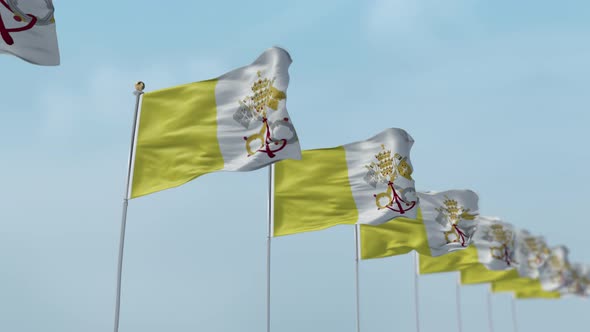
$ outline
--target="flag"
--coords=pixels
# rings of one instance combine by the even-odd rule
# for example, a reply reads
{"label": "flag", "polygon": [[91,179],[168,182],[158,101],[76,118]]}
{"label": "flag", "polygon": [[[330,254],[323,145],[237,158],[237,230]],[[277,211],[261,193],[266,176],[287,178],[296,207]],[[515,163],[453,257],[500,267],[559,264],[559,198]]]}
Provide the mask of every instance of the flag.
{"label": "flag", "polygon": [[[479,278],[483,274],[489,274],[490,270],[500,269],[512,255],[510,248],[513,246],[511,228],[503,229],[509,225],[501,222],[499,218],[493,217],[478,216],[475,220],[476,228],[471,239],[472,245],[465,250],[458,251],[439,257],[429,257],[426,255],[421,255],[419,261],[419,266],[420,274],[425,274],[445,272],[460,271],[463,276],[463,271],[468,270],[466,282],[469,282],[471,278]],[[502,244],[506,241],[506,245]]]}
{"label": "flag", "polygon": [[215,79],[193,83],[143,94],[138,126],[132,182],[131,199],[181,185],[207,173],[218,171],[252,171],[284,159],[300,159],[301,153],[298,138],[286,108],[286,92],[289,81],[288,68],[292,61],[289,54],[283,49],[275,47],[265,51],[250,65],[229,72]]}
{"label": "flag", "polygon": [[414,220],[402,217],[381,225],[361,225],[361,258],[366,259],[385,257],[402,254],[415,250],[419,253],[429,256],[440,256],[448,253],[467,248],[472,241],[472,237],[476,229],[476,218],[478,214],[478,197],[476,193],[470,190],[450,190],[442,192],[423,192],[417,194],[419,202],[418,217]]}
{"label": "flag", "polygon": [[[590,266],[581,264],[570,264],[567,260],[567,249],[562,246],[554,248],[547,256],[544,249],[541,252],[546,258],[544,262],[537,270],[543,269],[543,283],[538,279],[523,277],[514,279],[498,281],[492,283],[492,289],[494,292],[513,291],[522,294],[532,293],[536,294],[538,292],[552,294],[558,293],[561,297],[574,295],[583,297],[588,296],[590,281]],[[532,262],[523,260],[518,265],[529,264]],[[534,264],[538,264],[538,260],[534,260]],[[539,271],[537,275],[542,274]]]}
{"label": "flag", "polygon": [[590,296],[590,265],[577,263],[573,263],[570,268],[571,274],[571,278],[569,282],[563,287],[559,289],[562,295],[574,295],[582,297]]}
{"label": "flag", "polygon": [[52,66],[59,65],[60,60],[54,15],[54,8],[52,0],[30,0],[26,1],[18,0],[0,0],[0,53],[11,54],[33,64],[48,66]]}
{"label": "flag", "polygon": [[539,272],[540,276],[539,277],[543,290],[548,291],[559,291],[569,286],[572,281],[572,272],[568,257],[569,251],[567,247],[563,246],[557,246],[552,248],[549,256],[545,264],[541,267]]}
{"label": "flag", "polygon": [[499,218],[484,218],[478,219],[478,229],[474,236],[474,245],[477,249],[479,264],[474,265],[461,270],[461,284],[471,284],[489,282],[505,279],[515,278],[519,277],[518,272],[515,268],[515,230],[512,225],[501,221]]}
{"label": "flag", "polygon": [[579,273],[580,280],[581,286],[583,290],[583,296],[588,297],[590,297],[590,264],[584,264],[580,266]]}
{"label": "flag", "polygon": [[540,268],[545,264],[549,257],[551,252],[544,238],[539,236],[534,236],[529,232],[525,230],[516,230],[516,238],[515,265],[520,277],[534,279],[538,279],[540,275]]}
{"label": "flag", "polygon": [[409,155],[414,141],[410,135],[401,129],[390,128],[367,140],[332,148],[303,151],[301,160],[287,160],[275,165],[274,196],[274,236],[278,236],[325,229],[336,225],[347,224],[381,224],[398,217],[416,219],[418,200],[414,189],[413,170]]}
{"label": "flag", "polygon": [[577,294],[581,296],[588,297],[590,297],[590,264],[580,264],[576,265],[577,275],[578,277],[577,281],[579,284],[578,292]]}
{"label": "flag", "polygon": [[539,270],[546,262],[549,257],[550,251],[543,237],[532,236],[527,230],[516,230],[515,261],[516,270],[519,276],[518,278],[499,280],[492,282],[492,290],[495,292],[509,292],[531,290],[533,291],[541,289],[541,284],[538,279],[540,274]]}

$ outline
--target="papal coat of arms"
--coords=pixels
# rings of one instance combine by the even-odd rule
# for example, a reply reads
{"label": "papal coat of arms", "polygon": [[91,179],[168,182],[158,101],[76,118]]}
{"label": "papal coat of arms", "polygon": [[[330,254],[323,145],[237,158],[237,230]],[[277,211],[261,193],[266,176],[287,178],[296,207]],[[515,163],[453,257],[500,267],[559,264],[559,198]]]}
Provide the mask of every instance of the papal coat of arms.
{"label": "papal coat of arms", "polygon": [[500,246],[490,246],[490,252],[491,256],[495,259],[504,261],[509,267],[516,263],[514,247],[514,235],[513,231],[500,224],[491,224],[484,232],[483,239],[490,242],[495,242],[500,243]]}
{"label": "papal coat of arms", "polygon": [[363,180],[374,188],[381,187],[386,187],[384,192],[373,194],[378,210],[386,209],[403,214],[415,207],[417,203],[417,199],[415,193],[415,189],[412,187],[403,188],[395,184],[397,178],[402,177],[408,180],[412,180],[411,176],[413,171],[407,157],[402,157],[399,153],[392,154],[391,150],[386,150],[385,145],[381,144],[382,151],[374,155],[378,162],[373,162],[365,166],[368,170]]}
{"label": "papal coat of arms", "polygon": [[450,199],[446,195],[443,203],[444,205],[435,209],[439,213],[435,220],[448,230],[443,232],[447,243],[460,243],[461,246],[466,247],[468,239],[473,234],[466,234],[464,229],[461,228],[459,224],[462,220],[469,221],[474,221],[478,214],[471,214],[469,209],[462,207],[455,199]]}
{"label": "papal coat of arms", "polygon": [[560,255],[552,254],[547,261],[547,266],[545,272],[545,279],[547,279],[552,283],[565,287],[569,286],[572,279],[572,271],[570,264],[565,260]]}
{"label": "papal coat of arms", "polygon": [[[263,77],[260,71],[257,74],[258,77],[251,87],[252,94],[239,101],[240,106],[233,116],[234,120],[239,123],[248,130],[256,122],[261,128],[255,133],[249,136],[244,136],[246,150],[249,157],[257,153],[264,153],[270,158],[274,158],[277,152],[282,150],[289,144],[296,142],[298,139],[293,126],[287,117],[272,121],[269,118],[269,112],[277,111],[280,101],[286,99],[286,93],[274,87],[275,78],[270,79]],[[277,138],[277,132],[282,129],[286,129],[290,134],[290,138]]]}
{"label": "papal coat of arms", "polygon": [[521,241],[522,245],[520,247],[521,254],[526,260],[526,265],[527,269],[532,270],[538,270],[545,262],[548,258],[550,254],[550,250],[546,244],[543,240],[536,237],[530,236],[526,236]]}
{"label": "papal coat of arms", "polygon": [[565,286],[570,294],[575,294],[581,296],[586,296],[586,290],[588,286],[588,281],[574,266],[569,270],[571,271],[570,278],[569,282]]}

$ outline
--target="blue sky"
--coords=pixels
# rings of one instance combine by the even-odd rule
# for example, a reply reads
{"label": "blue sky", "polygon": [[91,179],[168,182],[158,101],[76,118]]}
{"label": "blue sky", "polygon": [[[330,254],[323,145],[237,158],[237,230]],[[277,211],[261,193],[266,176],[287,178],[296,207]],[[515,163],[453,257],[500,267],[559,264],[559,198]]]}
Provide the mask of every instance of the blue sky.
{"label": "blue sky", "polygon": [[[573,261],[588,261],[587,184],[590,180],[589,114],[590,58],[590,4],[584,1],[385,1],[177,1],[169,5],[159,1],[104,1],[55,1],[62,65],[54,68],[34,66],[12,57],[0,56],[3,78],[0,84],[0,154],[0,330],[20,332],[57,331],[108,331],[112,328],[119,226],[133,106],[132,83],[143,79],[149,90],[210,78],[253,61],[265,48],[278,44],[292,54],[288,107],[304,149],[335,146],[369,137],[389,126],[404,128],[416,139],[412,154],[418,190],[473,189],[479,193],[481,214],[494,215],[546,238],[552,244],[567,244]],[[265,323],[266,170],[248,173],[220,173],[207,175],[179,188],[130,201],[125,259],[120,331],[263,331]],[[273,332],[354,331],[354,228],[342,226],[325,231],[278,238],[273,243]],[[413,264],[411,255],[361,262],[362,331],[413,331]],[[520,331],[581,330],[590,323],[588,301],[574,298],[555,301],[519,301],[517,307]],[[455,273],[420,277],[422,332],[455,330]],[[478,331],[486,329],[486,286],[462,287],[464,330]],[[493,296],[496,331],[510,330],[510,295]]]}

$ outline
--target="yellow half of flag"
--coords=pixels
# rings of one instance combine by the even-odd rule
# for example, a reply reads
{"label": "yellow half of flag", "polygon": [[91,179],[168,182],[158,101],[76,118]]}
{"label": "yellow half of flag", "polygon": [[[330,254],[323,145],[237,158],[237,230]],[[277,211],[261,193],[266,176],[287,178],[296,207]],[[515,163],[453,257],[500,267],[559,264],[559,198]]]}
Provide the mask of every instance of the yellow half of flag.
{"label": "yellow half of flag", "polygon": [[216,79],[145,93],[143,97],[141,112],[137,135],[131,198],[142,196],[151,193],[181,185],[204,174],[221,170],[224,166],[224,161],[217,139],[217,108],[215,96]]}
{"label": "yellow half of flag", "polygon": [[278,236],[325,229],[339,224],[355,224],[359,218],[349,181],[344,147],[332,148],[302,151],[302,161],[286,160],[275,165],[274,210],[274,236]]}
{"label": "yellow half of flag", "polygon": [[530,288],[525,290],[520,291],[520,290],[515,292],[515,297],[518,299],[557,299],[561,298],[560,292],[555,292],[547,291],[543,290],[539,282],[537,289]]}
{"label": "yellow half of flag", "polygon": [[411,219],[403,217],[397,218],[381,225],[361,225],[360,229],[361,245],[361,258],[365,259],[380,258],[405,254],[413,250],[421,254],[430,256],[431,255],[426,232],[423,222],[422,214],[419,208],[417,214],[417,219]]}
{"label": "yellow half of flag", "polygon": [[487,283],[495,281],[505,280],[510,279],[515,279],[520,277],[516,269],[504,270],[490,270],[483,264],[480,263],[461,270],[461,284],[472,284]]}
{"label": "yellow half of flag", "polygon": [[420,255],[419,262],[419,270],[420,274],[426,274],[448,272],[459,271],[479,263],[477,251],[476,247],[472,245],[463,250],[459,250],[439,257],[430,257],[426,255]]}
{"label": "yellow half of flag", "polygon": [[496,281],[492,282],[492,292],[517,292],[533,291],[542,290],[540,282],[538,279],[522,278],[517,278],[513,279],[508,279]]}
{"label": "yellow half of flag", "polygon": [[540,290],[542,291],[528,292],[516,292],[515,295],[517,299],[560,299],[562,295],[558,292],[550,292],[544,291]]}
{"label": "yellow half of flag", "polygon": [[300,159],[301,153],[298,139],[286,107],[286,92],[289,80],[288,69],[292,59],[285,50],[274,47],[265,51],[250,65],[235,69],[214,79],[187,84],[146,93],[142,97],[141,109],[138,114],[137,135],[135,142],[130,198],[134,198],[181,185],[207,173],[219,171],[252,171],[285,159]]}

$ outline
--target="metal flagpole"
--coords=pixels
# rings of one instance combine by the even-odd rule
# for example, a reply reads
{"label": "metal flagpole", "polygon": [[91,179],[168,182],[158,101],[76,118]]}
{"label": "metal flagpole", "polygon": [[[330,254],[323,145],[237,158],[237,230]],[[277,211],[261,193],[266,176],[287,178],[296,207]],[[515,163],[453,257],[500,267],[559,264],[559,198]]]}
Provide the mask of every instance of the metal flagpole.
{"label": "metal flagpole", "polygon": [[488,317],[489,331],[492,332],[494,331],[493,326],[492,307],[492,299],[491,284],[489,289],[488,287],[487,296],[487,301],[488,313]]}
{"label": "metal flagpole", "polygon": [[418,253],[414,251],[414,283],[414,287],[415,293],[414,291],[415,299],[415,309],[416,331],[420,332],[420,327],[419,306],[419,291],[418,286],[419,266],[419,262]]}
{"label": "metal flagpole", "polygon": [[461,305],[461,295],[460,291],[461,281],[461,277],[460,273],[457,274],[456,291],[456,301],[457,309],[456,307],[457,312],[457,316],[458,332],[462,332],[462,326]]}
{"label": "metal flagpole", "polygon": [[141,96],[145,87],[144,83],[140,81],[135,84],[135,89],[134,94],[136,97],[136,101],[134,113],[134,117],[132,130],[130,151],[128,161],[128,169],[126,183],[126,188],[123,203],[120,237],[118,259],[117,281],[116,294],[115,316],[114,325],[114,332],[118,332],[119,328],[120,307],[121,289],[122,270],[123,262],[123,255],[125,235],[127,214],[129,196],[132,171],[133,158],[135,146],[136,132],[139,108]]}
{"label": "metal flagpole", "polygon": [[356,293],[356,324],[357,332],[360,332],[360,297],[359,274],[359,270],[360,248],[360,225],[356,223],[355,228],[355,271]]}
{"label": "metal flagpole", "polygon": [[517,332],[518,330],[517,320],[515,298],[515,296],[514,293],[511,299],[512,312],[513,326],[514,332]]}
{"label": "metal flagpole", "polygon": [[268,223],[267,246],[267,281],[266,290],[267,294],[266,299],[266,328],[267,332],[270,332],[270,318],[271,304],[270,300],[271,288],[271,240],[273,235],[274,225],[274,164],[269,165],[268,182],[269,180],[268,189]]}

